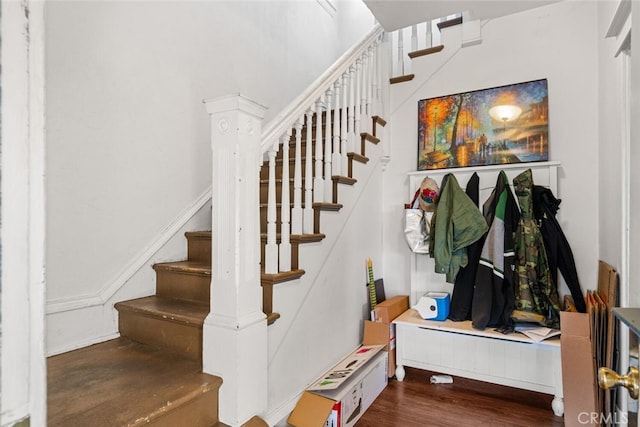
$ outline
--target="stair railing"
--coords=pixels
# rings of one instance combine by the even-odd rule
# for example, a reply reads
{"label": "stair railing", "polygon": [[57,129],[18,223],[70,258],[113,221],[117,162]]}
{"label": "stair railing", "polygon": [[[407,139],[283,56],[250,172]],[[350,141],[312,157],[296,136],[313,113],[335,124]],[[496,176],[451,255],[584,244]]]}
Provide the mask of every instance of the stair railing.
{"label": "stair railing", "polygon": [[441,43],[440,24],[447,21],[461,17],[460,13],[441,18],[437,18],[432,20],[402,28],[389,33],[390,42],[392,47],[392,55],[391,62],[392,66],[391,77],[399,77],[411,74],[411,67],[410,54],[418,51],[436,46]]}
{"label": "stair railing", "polygon": [[[333,175],[348,176],[348,163],[347,152],[352,152],[362,132],[370,131],[372,126],[371,118],[380,108],[382,89],[380,67],[383,29],[377,25],[361,42],[348,51],[304,92],[263,128],[261,139],[262,154],[268,159],[269,169],[268,179],[267,236],[264,257],[264,273],[269,274],[291,271],[291,235],[314,234],[314,220],[313,203],[333,203]],[[276,199],[276,157],[279,150],[283,150],[281,197],[279,206]],[[292,137],[292,130],[295,130],[295,154],[293,168],[293,205],[290,199],[290,181],[291,177],[289,145]],[[306,123],[306,153],[304,166],[301,157],[302,129]],[[312,153],[313,127],[315,122],[316,153]],[[278,228],[280,232],[280,244],[277,239]],[[304,171],[304,189],[302,184]]]}

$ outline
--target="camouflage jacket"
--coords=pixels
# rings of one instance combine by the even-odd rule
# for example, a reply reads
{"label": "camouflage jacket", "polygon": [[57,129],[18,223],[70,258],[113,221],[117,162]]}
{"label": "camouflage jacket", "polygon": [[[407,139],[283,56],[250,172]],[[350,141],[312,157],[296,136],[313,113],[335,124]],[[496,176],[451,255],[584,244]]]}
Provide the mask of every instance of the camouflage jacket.
{"label": "camouflage jacket", "polygon": [[514,189],[520,206],[521,214],[516,231],[515,240],[516,277],[515,292],[515,309],[512,315],[515,321],[535,321],[551,328],[559,328],[559,299],[556,285],[552,280],[543,239],[533,214],[533,207],[532,192],[533,182],[531,169],[528,169],[513,179]]}

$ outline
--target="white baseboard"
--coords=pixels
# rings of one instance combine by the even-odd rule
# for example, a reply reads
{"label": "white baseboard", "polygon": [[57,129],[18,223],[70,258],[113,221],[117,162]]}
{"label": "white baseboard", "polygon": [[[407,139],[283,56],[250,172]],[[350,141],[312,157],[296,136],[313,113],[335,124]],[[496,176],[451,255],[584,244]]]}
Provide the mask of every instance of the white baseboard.
{"label": "white baseboard", "polygon": [[53,356],[75,350],[118,338],[120,337],[120,333],[114,333],[110,334],[80,341],[75,342],[67,345],[58,347],[51,352],[52,353],[47,353],[47,357]]}
{"label": "white baseboard", "polygon": [[282,404],[277,408],[273,410],[266,415],[265,420],[269,426],[280,427],[284,427],[288,426],[287,419],[295,407],[297,403],[302,395],[302,393],[293,396]]}

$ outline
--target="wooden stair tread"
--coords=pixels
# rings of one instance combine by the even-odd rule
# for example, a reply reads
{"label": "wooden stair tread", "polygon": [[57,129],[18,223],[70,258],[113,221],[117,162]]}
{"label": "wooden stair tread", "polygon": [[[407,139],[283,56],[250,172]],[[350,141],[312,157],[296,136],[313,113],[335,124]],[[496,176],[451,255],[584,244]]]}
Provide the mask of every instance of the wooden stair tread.
{"label": "wooden stair tread", "polygon": [[305,243],[309,243],[322,241],[326,236],[325,234],[321,233],[310,233],[308,234],[294,234],[290,235],[290,239],[292,242]]}
{"label": "wooden stair tread", "polygon": [[[52,357],[47,358],[48,427],[87,426],[145,425],[164,416],[177,416],[191,425],[214,425],[217,421],[217,396],[222,380],[218,377],[203,373],[199,363],[176,354],[164,351],[123,338],[119,338]],[[211,403],[207,400],[206,406],[214,405],[215,419],[201,419],[206,415],[199,411],[193,411],[193,401],[210,396]],[[201,421],[195,421],[192,417],[198,417]]]}
{"label": "wooden stair tread", "polygon": [[377,116],[373,116],[373,119],[375,122],[383,127],[385,127],[387,123],[382,117],[375,115]]}
{"label": "wooden stair tread", "polygon": [[407,75],[399,76],[391,78],[390,79],[390,84],[395,84],[412,80],[416,76],[413,74],[409,74]]}
{"label": "wooden stair tread", "polygon": [[266,285],[272,285],[298,279],[305,274],[304,270],[299,269],[287,272],[283,272],[272,274],[268,274],[261,271],[261,284]]}
{"label": "wooden stair tread", "polygon": [[311,205],[314,209],[318,209],[324,211],[339,211],[343,206],[343,205],[339,203],[319,202],[315,202]]}
{"label": "wooden stair tread", "polygon": [[161,270],[179,272],[187,274],[211,275],[211,265],[206,263],[194,261],[176,261],[174,262],[157,263],[153,265],[155,271]]}
{"label": "wooden stair tread", "polygon": [[186,323],[201,328],[205,318],[209,312],[209,305],[201,303],[170,298],[164,298],[153,295],[151,296],[115,303],[115,307],[120,311],[125,311],[134,312],[145,316],[161,318],[164,320],[171,321],[178,323]]}
{"label": "wooden stair tread", "polygon": [[278,313],[272,312],[274,313],[270,313],[266,314],[267,318],[267,325],[269,325],[273,324],[276,320],[280,318],[280,314]]}
{"label": "wooden stair tread", "polygon": [[189,231],[185,232],[185,236],[188,237],[210,239],[212,235],[212,233],[209,229],[209,231]]}
{"label": "wooden stair tread", "polygon": [[437,45],[439,46],[435,46],[428,48],[408,53],[408,56],[413,59],[422,56],[424,56],[442,51],[444,47],[444,45]]}
{"label": "wooden stair tread", "polygon": [[448,20],[439,22],[437,24],[439,30],[453,26],[462,24],[463,20],[462,16]]}
{"label": "wooden stair tread", "polygon": [[369,158],[359,153],[354,152],[350,152],[346,154],[348,158],[361,163],[366,164],[369,160]]}
{"label": "wooden stair tread", "polygon": [[354,185],[357,181],[357,179],[346,176],[338,175],[334,175],[333,177],[332,175],[332,180],[341,184],[350,185]]}
{"label": "wooden stair tread", "polygon": [[[300,243],[302,244],[322,241],[327,235],[320,233],[317,234],[311,233],[309,234],[290,234],[290,243]],[[265,243],[268,237],[267,233],[261,233],[261,241]],[[281,237],[281,233],[276,233],[276,242],[280,244]]]}
{"label": "wooden stair tread", "polygon": [[361,138],[372,143],[377,144],[380,142],[380,139],[376,137],[369,133],[364,132],[366,133],[360,133]]}

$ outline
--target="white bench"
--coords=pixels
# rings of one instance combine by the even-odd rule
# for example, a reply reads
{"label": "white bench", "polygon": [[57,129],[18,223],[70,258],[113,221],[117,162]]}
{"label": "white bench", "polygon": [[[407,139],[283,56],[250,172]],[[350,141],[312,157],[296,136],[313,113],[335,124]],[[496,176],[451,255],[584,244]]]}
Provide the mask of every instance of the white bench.
{"label": "white bench", "polygon": [[423,320],[416,310],[410,309],[393,321],[396,329],[396,377],[398,381],[404,380],[406,366],[544,393],[553,395],[552,408],[556,416],[562,416],[564,411],[563,399],[560,342],[559,337],[537,342],[520,333],[503,334],[488,328],[483,331],[472,329],[471,322],[435,321]]}

